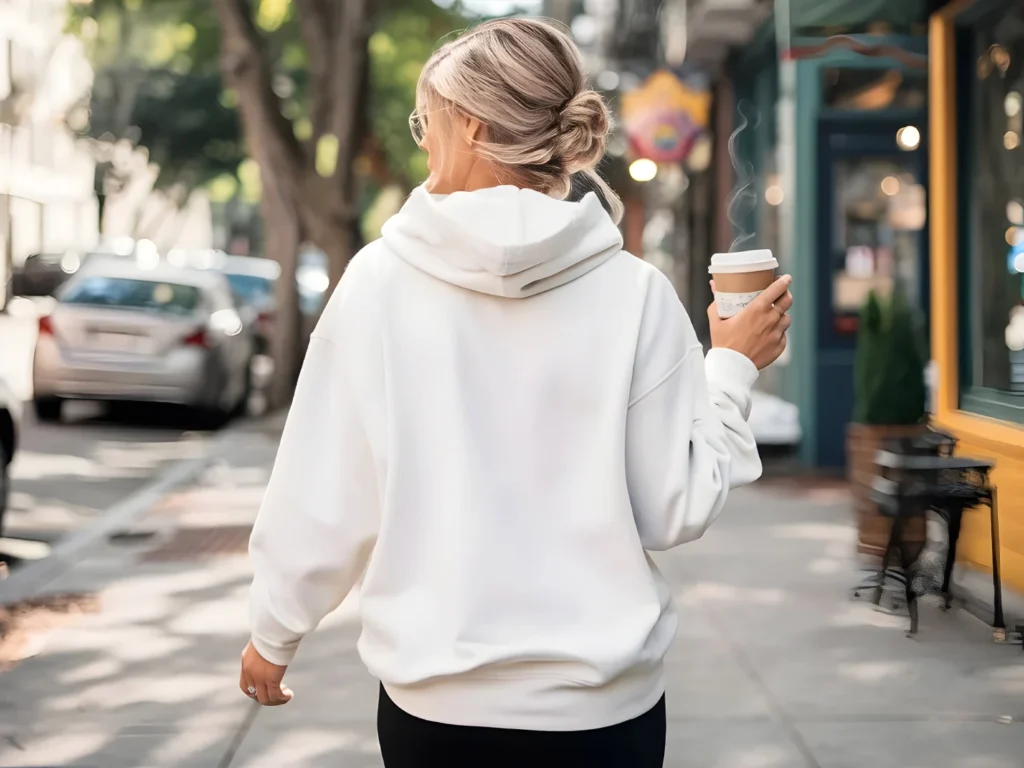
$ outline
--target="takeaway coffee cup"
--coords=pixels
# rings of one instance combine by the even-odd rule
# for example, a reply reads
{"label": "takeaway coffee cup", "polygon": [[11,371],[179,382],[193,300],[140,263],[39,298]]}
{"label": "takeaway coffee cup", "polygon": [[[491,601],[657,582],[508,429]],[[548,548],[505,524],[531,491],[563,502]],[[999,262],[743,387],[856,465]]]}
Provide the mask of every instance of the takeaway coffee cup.
{"label": "takeaway coffee cup", "polygon": [[719,253],[712,256],[709,272],[712,276],[715,284],[715,302],[719,316],[724,319],[735,315],[748,305],[774,281],[778,264],[770,249],[761,249],[732,253]]}

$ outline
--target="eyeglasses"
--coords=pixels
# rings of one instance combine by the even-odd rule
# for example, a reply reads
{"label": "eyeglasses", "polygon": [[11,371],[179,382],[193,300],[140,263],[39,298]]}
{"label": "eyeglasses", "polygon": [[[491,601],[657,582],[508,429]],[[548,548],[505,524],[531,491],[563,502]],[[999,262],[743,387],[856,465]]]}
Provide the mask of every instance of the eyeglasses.
{"label": "eyeglasses", "polygon": [[422,146],[424,141],[427,126],[425,116],[421,115],[414,110],[409,117],[409,125],[410,131],[414,140],[418,146]]}

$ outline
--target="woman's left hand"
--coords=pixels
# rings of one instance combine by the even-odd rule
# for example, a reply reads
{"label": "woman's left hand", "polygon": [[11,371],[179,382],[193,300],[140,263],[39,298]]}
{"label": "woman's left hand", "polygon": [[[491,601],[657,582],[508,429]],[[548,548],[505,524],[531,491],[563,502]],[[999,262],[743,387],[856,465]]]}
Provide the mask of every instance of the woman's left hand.
{"label": "woman's left hand", "polygon": [[250,641],[242,653],[240,687],[243,693],[265,706],[278,706],[288,703],[293,697],[293,692],[281,683],[288,667],[273,664],[262,657]]}

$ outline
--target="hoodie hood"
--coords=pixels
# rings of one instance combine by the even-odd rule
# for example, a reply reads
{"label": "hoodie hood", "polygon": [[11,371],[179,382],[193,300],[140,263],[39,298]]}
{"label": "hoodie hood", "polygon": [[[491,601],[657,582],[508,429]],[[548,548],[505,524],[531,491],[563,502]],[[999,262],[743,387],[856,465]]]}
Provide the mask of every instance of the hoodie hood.
{"label": "hoodie hood", "polygon": [[591,271],[623,248],[621,233],[592,191],[578,202],[559,201],[536,191],[505,186],[447,195],[430,195],[422,186],[415,189],[401,210],[383,226],[382,241],[407,263],[440,280],[472,291],[508,298],[524,298],[559,287]]}

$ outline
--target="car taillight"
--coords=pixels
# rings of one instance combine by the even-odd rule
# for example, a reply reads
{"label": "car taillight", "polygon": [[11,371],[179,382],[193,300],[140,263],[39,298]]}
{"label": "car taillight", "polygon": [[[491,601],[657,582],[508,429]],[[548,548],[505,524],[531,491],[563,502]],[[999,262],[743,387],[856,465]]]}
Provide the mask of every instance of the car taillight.
{"label": "car taillight", "polygon": [[188,346],[202,347],[204,348],[208,347],[208,337],[205,329],[199,328],[189,335],[183,340],[183,345]]}
{"label": "car taillight", "polygon": [[46,315],[38,317],[38,332],[41,337],[43,335],[54,336],[54,330],[51,317]]}

